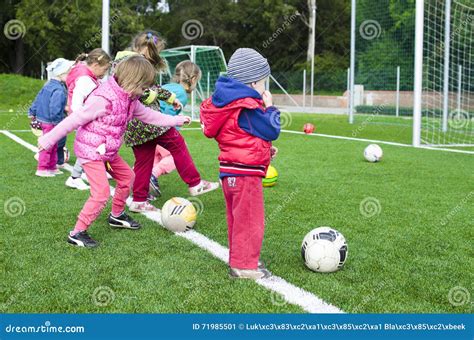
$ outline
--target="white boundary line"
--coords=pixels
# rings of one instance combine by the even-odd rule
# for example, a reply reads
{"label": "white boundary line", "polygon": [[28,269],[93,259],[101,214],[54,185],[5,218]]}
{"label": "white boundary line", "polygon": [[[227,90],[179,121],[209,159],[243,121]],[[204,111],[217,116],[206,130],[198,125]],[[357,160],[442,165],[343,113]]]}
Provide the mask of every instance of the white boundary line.
{"label": "white boundary line", "polygon": [[[389,145],[395,146],[415,148],[412,145],[400,143],[384,141],[359,138],[342,136],[331,135],[314,133],[312,134],[305,134],[304,132],[289,130],[280,130],[283,132],[287,133],[304,135],[322,137],[336,139],[356,141],[374,143]],[[442,151],[467,154],[474,154],[474,151],[461,150],[442,148],[433,147],[425,146],[421,146],[415,149],[422,149]]]}
{"label": "white boundary line", "polygon": [[[271,291],[280,295],[289,303],[299,306],[304,310],[310,313],[344,313],[342,310],[324,301],[315,295],[284,280],[284,279],[274,275],[269,278],[257,280],[256,283]],[[175,233],[175,235],[185,238],[227,264],[228,262],[228,248],[225,247],[194,230],[181,233]],[[19,144],[32,151],[37,152],[38,148],[6,130],[0,130],[3,134]],[[147,212],[142,214],[151,220],[161,225],[161,211],[156,212]],[[64,168],[68,171],[72,172],[72,166],[67,164]],[[129,205],[132,199],[130,196],[126,203]],[[272,298],[272,302],[274,300],[279,301],[280,298]],[[111,187],[111,196],[114,192],[113,187]],[[276,305],[282,305],[282,302],[276,302]]]}
{"label": "white boundary line", "polygon": [[[368,139],[351,137],[334,135],[322,134],[317,133],[307,134],[303,132],[291,130],[280,130],[286,133],[304,135],[322,137],[335,139],[355,141],[374,143],[389,145],[403,147],[415,148],[412,145],[394,142],[385,141]],[[421,146],[416,149],[422,149],[431,150],[451,152],[455,153],[470,154],[474,154],[474,151],[462,150],[443,148],[427,146]],[[201,130],[201,128],[184,128],[180,131],[192,130],[190,131],[197,130]]]}

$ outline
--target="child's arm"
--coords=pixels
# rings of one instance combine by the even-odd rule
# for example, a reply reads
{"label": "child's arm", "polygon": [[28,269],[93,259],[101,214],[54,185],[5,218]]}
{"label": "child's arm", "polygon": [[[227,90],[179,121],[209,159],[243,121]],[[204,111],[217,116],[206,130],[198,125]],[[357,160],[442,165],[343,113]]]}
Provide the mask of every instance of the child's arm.
{"label": "child's arm", "polygon": [[248,133],[252,135],[268,141],[273,141],[278,138],[280,131],[280,112],[275,106],[270,106],[264,110],[258,109],[243,109],[239,115],[238,122],[239,127]]}
{"label": "child's arm", "polygon": [[37,101],[36,98],[29,109],[28,113],[28,117],[31,119],[36,117],[37,113]]}
{"label": "child's arm", "polygon": [[173,116],[162,114],[161,112],[153,110],[150,108],[146,107],[138,101],[133,113],[134,117],[144,122],[144,123],[156,125],[161,126],[181,126],[185,124],[190,122],[190,118],[186,116]]}
{"label": "child's arm", "polygon": [[63,90],[54,90],[51,96],[49,103],[49,112],[52,118],[53,117],[64,117],[65,106],[64,104],[66,95]]}
{"label": "child's arm", "polygon": [[150,105],[157,100],[165,101],[167,103],[171,105],[176,109],[182,108],[181,102],[176,98],[176,94],[167,90],[159,85],[155,85],[147,91],[141,98],[141,102],[146,105]]}
{"label": "child's arm", "polygon": [[88,123],[105,115],[107,111],[107,106],[108,102],[103,98],[99,97],[91,97],[77,112],[78,114],[71,115],[69,116],[56,126],[48,133],[38,139],[38,144],[40,149],[48,149],[66,135],[79,127]]}

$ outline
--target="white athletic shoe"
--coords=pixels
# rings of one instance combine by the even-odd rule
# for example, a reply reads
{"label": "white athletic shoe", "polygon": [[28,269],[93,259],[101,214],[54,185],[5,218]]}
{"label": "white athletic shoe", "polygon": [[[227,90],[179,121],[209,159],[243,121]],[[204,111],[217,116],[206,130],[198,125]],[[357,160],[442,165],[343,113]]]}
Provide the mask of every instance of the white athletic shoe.
{"label": "white athletic shoe", "polygon": [[230,268],[229,276],[232,278],[246,279],[250,279],[255,280],[271,277],[272,276],[271,272],[264,268],[257,268],[256,270],[244,269]]}
{"label": "white athletic shoe", "polygon": [[202,181],[197,185],[193,187],[190,187],[189,190],[191,196],[197,196],[215,190],[220,187],[218,182],[209,182],[204,180],[200,180]]}
{"label": "white athletic shoe", "polygon": [[80,178],[76,178],[68,177],[67,182],[66,180],[65,185],[71,188],[77,189],[80,190],[88,190],[90,187]]}
{"label": "white athletic shoe", "polygon": [[64,174],[63,173],[61,170],[57,169],[53,170],[49,170],[49,171],[53,176],[58,175]]}
{"label": "white athletic shoe", "polygon": [[138,202],[132,201],[132,202],[129,207],[129,211],[134,212],[144,212],[155,211],[159,211],[159,209],[152,205],[147,201],[143,202]]}
{"label": "white athletic shoe", "polygon": [[49,170],[37,170],[35,174],[36,176],[43,177],[53,177],[56,175],[52,174]]}

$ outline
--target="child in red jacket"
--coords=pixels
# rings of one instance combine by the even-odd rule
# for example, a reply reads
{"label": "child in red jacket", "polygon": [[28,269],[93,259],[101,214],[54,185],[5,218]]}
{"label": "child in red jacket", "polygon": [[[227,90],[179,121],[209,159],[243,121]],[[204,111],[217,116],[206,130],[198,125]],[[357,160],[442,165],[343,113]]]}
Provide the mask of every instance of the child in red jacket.
{"label": "child in red jacket", "polygon": [[207,137],[216,139],[220,149],[220,175],[226,203],[228,231],[230,276],[237,278],[262,279],[271,275],[259,261],[264,233],[264,207],[262,181],[271,159],[276,153],[276,148],[272,147],[271,141],[276,140],[280,132],[280,112],[273,106],[271,93],[265,90],[265,82],[270,74],[270,68],[266,59],[253,49],[239,48],[229,60],[227,77],[219,76],[214,94],[202,103],[200,114],[203,132]]}

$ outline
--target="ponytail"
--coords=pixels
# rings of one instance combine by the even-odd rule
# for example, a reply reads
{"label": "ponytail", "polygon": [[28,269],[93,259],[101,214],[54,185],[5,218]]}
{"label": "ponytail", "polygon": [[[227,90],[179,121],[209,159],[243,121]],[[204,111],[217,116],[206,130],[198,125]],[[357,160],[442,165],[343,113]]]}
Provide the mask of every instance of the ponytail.
{"label": "ponytail", "polygon": [[111,60],[111,57],[104,50],[100,48],[97,48],[88,53],[82,53],[77,56],[76,61],[75,59],[76,64],[79,62],[85,61],[87,65],[91,65],[95,63],[100,64],[98,65],[105,66],[106,64],[110,64]]}
{"label": "ponytail", "polygon": [[159,71],[166,68],[166,63],[164,59],[159,55],[165,46],[165,41],[161,38],[157,32],[151,30],[147,30],[140,33],[133,39],[132,44],[132,50],[135,52],[142,53],[145,58]]}

